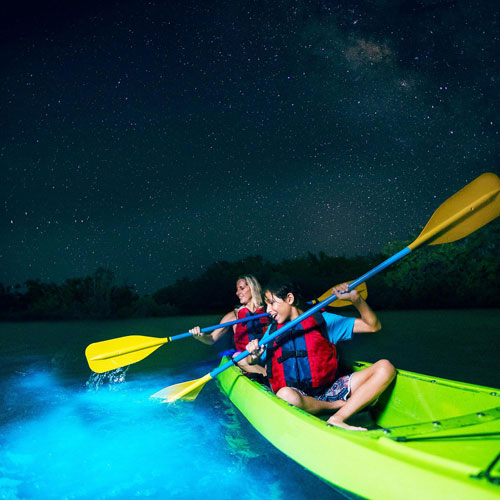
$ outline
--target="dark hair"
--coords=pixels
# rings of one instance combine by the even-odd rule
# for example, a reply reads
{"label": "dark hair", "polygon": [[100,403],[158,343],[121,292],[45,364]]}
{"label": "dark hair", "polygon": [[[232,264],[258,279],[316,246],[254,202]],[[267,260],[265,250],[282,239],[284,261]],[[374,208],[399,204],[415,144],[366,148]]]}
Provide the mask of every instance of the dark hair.
{"label": "dark hair", "polygon": [[272,279],[263,290],[268,290],[272,294],[280,299],[285,300],[289,293],[293,294],[294,298],[293,306],[297,307],[301,309],[307,309],[308,305],[303,297],[303,294],[300,285],[294,282],[277,279]]}

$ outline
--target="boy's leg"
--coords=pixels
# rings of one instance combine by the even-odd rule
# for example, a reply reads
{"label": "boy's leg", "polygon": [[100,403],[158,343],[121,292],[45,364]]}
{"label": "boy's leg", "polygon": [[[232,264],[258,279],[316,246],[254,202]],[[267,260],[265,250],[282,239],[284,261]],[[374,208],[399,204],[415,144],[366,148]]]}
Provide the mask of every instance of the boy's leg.
{"label": "boy's leg", "polygon": [[283,387],[278,391],[276,395],[290,404],[298,407],[311,414],[317,414],[323,411],[333,410],[337,410],[347,403],[346,401],[340,400],[332,402],[322,401],[310,396],[305,395],[293,388],[289,387]]}
{"label": "boy's leg", "polygon": [[[284,387],[278,391],[277,396],[291,404],[298,407],[311,414],[315,414],[326,411],[338,410],[346,405],[348,401],[340,400],[329,402],[319,400],[310,396],[303,395],[294,389],[289,387]],[[361,427],[350,426],[346,424],[337,425],[352,430],[367,430]]]}
{"label": "boy's leg", "polygon": [[379,360],[371,366],[360,371],[352,374],[351,381],[351,395],[342,407],[333,415],[328,420],[329,424],[353,430],[359,430],[363,428],[350,426],[344,422],[352,415],[377,399],[393,380],[396,374],[394,366],[388,360]]}

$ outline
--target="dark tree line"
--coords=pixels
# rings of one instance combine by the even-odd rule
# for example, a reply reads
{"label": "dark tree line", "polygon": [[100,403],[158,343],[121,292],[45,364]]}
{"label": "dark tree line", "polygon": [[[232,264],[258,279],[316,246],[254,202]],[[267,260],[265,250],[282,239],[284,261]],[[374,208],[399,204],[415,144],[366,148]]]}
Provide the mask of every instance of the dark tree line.
{"label": "dark tree line", "polygon": [[149,296],[140,297],[135,291],[133,286],[125,284],[117,285],[113,271],[100,268],[91,276],[67,279],[63,284],[43,283],[39,280],[29,280],[25,282],[25,291],[21,292],[21,286],[9,287],[0,284],[0,314],[3,319],[71,319],[96,318],[115,318],[137,316],[167,315],[172,312],[169,307],[161,307]]}
{"label": "dark tree line", "polygon": [[[368,283],[369,303],[377,309],[450,308],[500,307],[500,220],[488,225],[466,238],[453,243],[419,248],[391,267],[372,278]],[[260,256],[254,256],[235,262],[220,262],[212,264],[200,278],[192,280],[184,279],[162,289],[153,295],[156,302],[163,305],[175,305],[179,312],[187,314],[228,310],[231,305],[236,304],[235,283],[237,276],[248,273],[255,275],[263,285],[273,276],[278,275],[301,284],[306,298],[316,298],[335,284],[355,279],[411,243],[417,237],[410,235],[408,241],[391,243],[378,255],[348,258],[342,257],[330,257],[321,252],[317,255],[310,253],[303,257],[272,263]]]}
{"label": "dark tree line", "polygon": [[[452,243],[421,248],[406,257],[397,265],[387,270],[376,282],[382,301],[381,307],[388,308],[455,308],[500,307],[500,221],[495,221],[464,239]],[[391,255],[400,248],[409,244],[414,238],[406,242],[389,245],[385,250],[386,255]]]}
{"label": "dark tree line", "polygon": [[[0,316],[4,319],[61,319],[138,317],[183,314],[222,313],[236,304],[235,281],[241,274],[252,274],[263,284],[276,275],[300,283],[307,298],[316,298],[333,285],[357,278],[416,239],[412,235],[407,242],[394,242],[387,246],[381,254],[362,257],[331,257],[322,252],[317,255],[310,253],[302,257],[273,263],[260,256],[253,256],[234,262],[217,262],[209,266],[199,278],[178,280],[150,295],[140,296],[129,284],[116,285],[113,272],[101,268],[89,277],[68,279],[61,285],[33,280],[27,281],[23,293],[20,287],[6,287],[0,283]],[[368,282],[369,302],[376,309],[443,308],[500,307],[500,222],[495,222],[457,242],[418,249]]]}

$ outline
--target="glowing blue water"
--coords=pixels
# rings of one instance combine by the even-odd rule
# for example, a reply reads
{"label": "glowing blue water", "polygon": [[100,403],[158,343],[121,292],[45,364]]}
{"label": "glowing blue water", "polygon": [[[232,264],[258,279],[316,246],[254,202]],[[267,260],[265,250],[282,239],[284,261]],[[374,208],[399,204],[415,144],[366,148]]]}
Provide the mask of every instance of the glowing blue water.
{"label": "glowing blue water", "polygon": [[214,383],[208,384],[194,403],[161,404],[148,396],[167,385],[196,378],[210,370],[213,363],[198,364],[173,377],[118,373],[113,379],[100,380],[95,376],[87,381],[61,379],[56,372],[34,358],[28,366],[23,358],[23,369],[0,378],[0,386],[4,398],[0,445],[0,498],[7,500],[30,499],[73,499],[160,498],[193,499],[203,498],[234,499],[235,495],[253,499],[339,498],[335,492],[285,457],[265,441],[221,394]]}
{"label": "glowing blue water", "polygon": [[[191,340],[173,342],[114,378],[92,379],[83,354],[88,343],[135,333],[160,337],[187,331],[193,324],[210,325],[220,320],[216,317],[180,317],[111,321],[0,323],[0,499],[128,499],[133,498],[170,499],[284,499],[291,500],[344,498],[275,449],[258,434],[218,390],[214,382],[207,384],[196,400],[166,405],[149,399],[150,395],[171,384],[198,378],[215,367],[215,353],[210,346]],[[373,361],[385,356],[400,368],[495,387],[500,386],[498,366],[499,310],[444,311],[387,312],[382,315],[383,334],[362,336],[343,346],[344,359]],[[474,343],[470,342],[470,331],[474,333]]]}

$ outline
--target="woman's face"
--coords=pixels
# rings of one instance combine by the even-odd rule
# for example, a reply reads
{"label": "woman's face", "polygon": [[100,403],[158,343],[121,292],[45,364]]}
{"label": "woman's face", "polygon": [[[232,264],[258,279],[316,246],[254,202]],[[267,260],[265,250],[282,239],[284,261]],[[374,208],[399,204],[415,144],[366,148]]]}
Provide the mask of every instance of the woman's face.
{"label": "woman's face", "polygon": [[249,285],[245,282],[246,281],[242,279],[237,281],[236,286],[236,294],[241,304],[244,305],[248,304],[251,301],[252,297],[251,291]]}
{"label": "woman's face", "polygon": [[294,297],[290,292],[284,300],[272,294],[268,289],[265,294],[265,301],[267,305],[267,311],[279,324],[283,324],[290,319],[293,311],[293,307]]}

